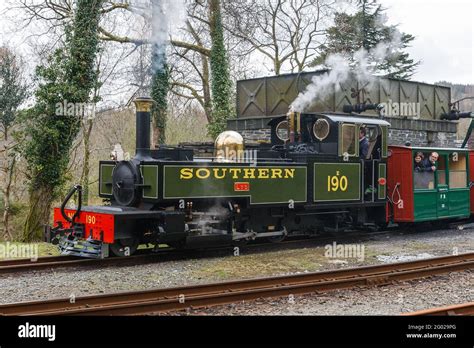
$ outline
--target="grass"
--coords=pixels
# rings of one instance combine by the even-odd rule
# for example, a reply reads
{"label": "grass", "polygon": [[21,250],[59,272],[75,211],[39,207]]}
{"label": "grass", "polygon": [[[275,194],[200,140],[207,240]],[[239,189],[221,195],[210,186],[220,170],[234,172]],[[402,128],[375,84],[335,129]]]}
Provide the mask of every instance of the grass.
{"label": "grass", "polygon": [[269,276],[279,274],[302,272],[313,272],[318,271],[327,260],[324,256],[324,248],[289,250],[259,254],[251,255],[231,256],[218,260],[213,261],[210,266],[204,267],[194,272],[193,276],[200,278],[213,278],[218,280],[222,280],[236,278],[252,278],[256,275],[263,276]]}

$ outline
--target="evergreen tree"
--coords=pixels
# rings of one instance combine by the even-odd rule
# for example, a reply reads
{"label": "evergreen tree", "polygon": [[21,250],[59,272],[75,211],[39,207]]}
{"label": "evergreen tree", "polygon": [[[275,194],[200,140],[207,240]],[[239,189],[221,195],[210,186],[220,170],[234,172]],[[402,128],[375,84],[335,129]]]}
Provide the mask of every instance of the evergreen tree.
{"label": "evergreen tree", "polygon": [[27,112],[28,134],[29,140],[24,149],[24,154],[27,160],[30,183],[29,211],[25,223],[23,233],[23,241],[37,240],[41,238],[42,226],[48,223],[52,204],[65,180],[65,174],[69,160],[69,151],[79,131],[83,113],[70,115],[63,110],[62,114],[57,114],[58,106],[66,103],[77,106],[96,101],[90,98],[91,92],[96,86],[98,78],[95,66],[95,60],[99,45],[98,28],[102,0],[78,0],[72,27],[66,26],[66,46],[57,50],[51,55],[48,66],[39,66],[36,71],[39,86],[35,94],[36,98],[36,105]]}
{"label": "evergreen tree", "polygon": [[0,50],[0,122],[5,139],[8,140],[8,132],[10,128],[15,121],[17,109],[27,96],[27,89],[25,84],[23,83],[21,75],[20,62],[18,58],[13,51],[5,47],[1,47]]}
{"label": "evergreen tree", "polygon": [[210,0],[209,14],[212,45],[210,61],[211,69],[212,103],[212,121],[208,126],[209,135],[215,138],[226,129],[226,124],[227,120],[233,117],[234,111],[231,104],[232,96],[232,85],[230,75],[229,62],[226,47],[225,47],[220,0]]}
{"label": "evergreen tree", "polygon": [[6,47],[0,47],[0,131],[2,134],[0,141],[0,176],[2,180],[0,189],[3,212],[3,234],[5,238],[12,239],[9,222],[12,211],[11,196],[12,192],[11,188],[17,160],[17,154],[18,142],[16,138],[14,128],[17,123],[18,108],[24,101],[27,97],[27,88],[22,79],[22,66],[21,61],[12,50]]}
{"label": "evergreen tree", "polygon": [[[409,54],[404,51],[414,39],[414,36],[404,33],[400,33],[395,26],[389,26],[385,24],[385,10],[373,0],[360,0],[358,4],[358,12],[353,15],[345,13],[336,13],[334,26],[330,27],[327,31],[327,43],[321,46],[322,53],[312,64],[312,67],[323,63],[330,54],[341,54],[346,57],[352,64],[354,61],[354,55],[362,48],[368,52],[368,62],[374,67],[374,73],[394,78],[408,79],[414,74],[419,63],[410,58]],[[383,42],[389,45],[390,51],[380,63],[375,56],[377,46]]]}

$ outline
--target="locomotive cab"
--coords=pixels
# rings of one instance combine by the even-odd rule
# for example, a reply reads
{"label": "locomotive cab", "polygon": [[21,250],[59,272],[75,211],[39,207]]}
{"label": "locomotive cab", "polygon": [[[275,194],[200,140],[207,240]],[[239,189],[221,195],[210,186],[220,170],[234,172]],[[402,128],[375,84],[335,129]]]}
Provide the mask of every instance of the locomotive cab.
{"label": "locomotive cab", "polygon": [[271,128],[271,142],[273,146],[280,146],[285,145],[289,147],[296,146],[299,144],[307,144],[311,152],[322,154],[353,158],[360,157],[359,146],[359,135],[361,127],[367,131],[366,137],[369,143],[368,152],[364,157],[365,160],[387,158],[388,134],[388,128],[390,124],[384,120],[373,118],[352,117],[340,114],[307,114],[291,113],[286,116],[276,118],[268,123]]}
{"label": "locomotive cab", "polygon": [[388,128],[390,124],[384,120],[371,117],[355,117],[342,114],[325,114],[313,113],[307,114],[291,113],[286,116],[272,120],[269,124],[272,130],[272,146],[277,147],[284,147],[290,151],[301,154],[323,158],[328,162],[353,163],[360,163],[360,171],[362,191],[359,196],[362,202],[375,202],[385,200],[386,196],[385,184],[386,180],[386,162],[388,151]]}

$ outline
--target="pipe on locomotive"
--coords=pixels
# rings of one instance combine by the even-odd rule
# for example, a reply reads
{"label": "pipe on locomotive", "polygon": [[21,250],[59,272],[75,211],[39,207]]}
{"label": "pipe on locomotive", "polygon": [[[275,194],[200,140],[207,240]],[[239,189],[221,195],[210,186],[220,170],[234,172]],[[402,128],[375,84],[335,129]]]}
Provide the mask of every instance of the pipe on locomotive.
{"label": "pipe on locomotive", "polygon": [[348,105],[344,105],[343,108],[343,112],[349,114],[355,113],[360,114],[367,111],[372,110],[378,111],[380,112],[383,108],[384,107],[380,104],[371,104],[363,103],[365,104]]}
{"label": "pipe on locomotive", "polygon": [[301,113],[292,111],[287,112],[287,119],[289,131],[289,141],[290,143],[301,142],[302,140],[301,135],[302,137],[301,130]]}
{"label": "pipe on locomotive", "polygon": [[136,107],[136,152],[135,159],[141,160],[145,160],[151,158],[151,116],[152,108],[155,102],[154,100],[148,97],[142,97],[135,99],[134,103]]}

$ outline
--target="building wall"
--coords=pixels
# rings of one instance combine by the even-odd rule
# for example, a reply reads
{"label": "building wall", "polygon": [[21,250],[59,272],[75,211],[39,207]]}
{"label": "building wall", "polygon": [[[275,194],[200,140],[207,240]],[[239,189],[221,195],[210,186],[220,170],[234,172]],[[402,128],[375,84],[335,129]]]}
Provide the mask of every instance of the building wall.
{"label": "building wall", "polygon": [[[407,141],[413,146],[440,147],[457,147],[463,142],[457,140],[457,122],[426,120],[403,119],[395,118],[387,118],[387,121],[391,123],[389,134],[389,139],[390,145],[406,145]],[[228,123],[228,129],[237,131],[241,133],[247,143],[270,142],[271,132],[268,123],[270,119],[266,118],[253,118],[251,119],[242,119],[230,120]]]}
{"label": "building wall", "polygon": [[271,131],[268,127],[267,129],[248,130],[244,130],[239,133],[244,137],[246,143],[249,142],[249,143],[268,142],[271,140]]}
{"label": "building wall", "polygon": [[429,147],[457,147],[459,143],[457,140],[457,136],[456,133],[438,132],[432,132],[432,135],[428,135],[429,132],[425,131],[409,131],[405,130],[391,129],[389,132],[389,140],[391,145],[405,145],[408,141],[412,146]]}

